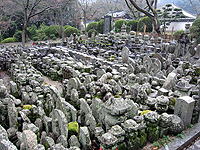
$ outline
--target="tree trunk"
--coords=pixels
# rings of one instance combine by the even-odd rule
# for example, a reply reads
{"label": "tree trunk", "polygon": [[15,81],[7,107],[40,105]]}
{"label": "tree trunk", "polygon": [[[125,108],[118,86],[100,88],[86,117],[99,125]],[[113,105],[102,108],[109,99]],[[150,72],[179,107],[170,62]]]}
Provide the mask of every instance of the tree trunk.
{"label": "tree trunk", "polygon": [[83,10],[84,20],[85,32],[86,30],[86,12],[87,11]]}
{"label": "tree trunk", "polygon": [[160,37],[161,35],[160,27],[158,21],[157,16],[154,16],[154,19],[152,20],[153,22],[153,32],[152,30],[153,34],[155,31]]}
{"label": "tree trunk", "polygon": [[28,19],[28,12],[29,0],[27,0],[27,3],[25,7],[24,14],[24,29],[23,27],[24,31],[25,42],[25,44],[27,40],[26,36],[27,38],[27,33]]}
{"label": "tree trunk", "polygon": [[63,44],[64,42],[64,37],[63,24],[64,24],[63,21],[63,11],[60,7],[61,15],[61,27],[60,31],[61,29],[62,42]]}

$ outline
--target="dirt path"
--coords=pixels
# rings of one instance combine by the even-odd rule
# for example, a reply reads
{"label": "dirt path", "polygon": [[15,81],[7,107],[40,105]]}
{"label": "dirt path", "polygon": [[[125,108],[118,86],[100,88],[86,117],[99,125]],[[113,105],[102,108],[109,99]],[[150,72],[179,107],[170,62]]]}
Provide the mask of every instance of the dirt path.
{"label": "dirt path", "polygon": [[[10,94],[10,84],[11,78],[7,71],[1,71],[0,74],[0,78],[2,78],[4,82],[5,87],[6,86],[8,94],[9,92]],[[48,76],[43,76],[44,80],[45,83],[50,86],[51,85],[52,85],[56,86],[59,92],[62,93],[62,83],[57,81],[54,81],[47,77]]]}
{"label": "dirt path", "polygon": [[6,86],[8,94],[9,92],[10,94],[10,85],[11,77],[9,76],[7,71],[1,71],[0,74],[0,78],[2,78],[5,86]]}
{"label": "dirt path", "polygon": [[62,83],[57,81],[54,81],[47,77],[48,76],[43,76],[45,84],[46,82],[48,86],[49,84],[49,86],[52,85],[56,86],[59,92],[62,93]]}

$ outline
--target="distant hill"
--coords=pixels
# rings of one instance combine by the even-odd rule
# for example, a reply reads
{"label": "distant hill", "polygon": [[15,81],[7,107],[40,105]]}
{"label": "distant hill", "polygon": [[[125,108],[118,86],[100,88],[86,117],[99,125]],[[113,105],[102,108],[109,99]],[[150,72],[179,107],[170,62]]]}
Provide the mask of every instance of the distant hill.
{"label": "distant hill", "polygon": [[[190,0],[158,0],[158,8],[166,5],[167,4],[172,2],[186,11],[192,14],[196,15],[196,13],[189,1]],[[195,3],[194,4],[199,10],[200,12],[200,1],[198,0],[191,0]]]}

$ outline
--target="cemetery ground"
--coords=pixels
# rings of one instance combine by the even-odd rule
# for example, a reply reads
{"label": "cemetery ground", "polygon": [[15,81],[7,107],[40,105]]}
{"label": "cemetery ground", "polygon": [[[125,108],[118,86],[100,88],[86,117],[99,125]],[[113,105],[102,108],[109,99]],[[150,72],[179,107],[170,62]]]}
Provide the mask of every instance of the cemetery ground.
{"label": "cemetery ground", "polygon": [[0,45],[0,65],[1,69],[0,90],[0,149],[25,149],[44,150],[42,149],[85,150],[99,149],[108,150],[120,150],[157,149],[163,145],[168,145],[169,148],[175,149],[171,143],[175,142],[186,148],[189,144],[187,139],[197,138],[199,133],[200,89],[200,81],[199,77],[200,73],[200,45],[194,48],[187,32],[182,35],[178,41],[172,41],[165,43],[162,38],[156,38],[145,35],[140,35],[136,36],[134,31],[127,34],[123,24],[121,33],[110,32],[106,35],[98,35],[92,34],[92,38],[82,38],[86,35],[76,36],[75,34],[70,36],[65,44],[59,43],[38,42],[33,45],[23,47],[20,45]]}
{"label": "cemetery ground", "polygon": [[[147,145],[140,149],[141,150],[156,150],[162,147],[164,147],[168,145],[171,142],[177,138],[181,138],[181,139],[185,138],[183,134],[183,133],[188,132],[192,132],[186,130],[176,136],[169,135],[162,137],[164,138],[159,138],[158,140],[153,143],[148,142]],[[9,84],[11,80],[10,76],[7,71],[1,71],[0,74],[0,78],[2,78],[5,86],[6,86],[8,92],[10,92],[10,86]],[[51,79],[45,76],[43,76],[44,80],[44,84],[45,83],[49,85],[53,85],[57,87],[59,92],[61,93],[62,92],[61,85],[62,85],[61,82],[51,80]],[[186,145],[182,146],[183,150],[187,150],[185,149],[189,148],[194,145],[194,143],[198,141],[200,137],[200,136],[192,140],[190,139],[188,143]],[[32,43],[32,42],[30,42],[29,44],[31,47]],[[190,128],[194,127],[193,126],[191,123]],[[18,45],[22,43],[16,43]],[[180,142],[179,145],[181,145]]]}

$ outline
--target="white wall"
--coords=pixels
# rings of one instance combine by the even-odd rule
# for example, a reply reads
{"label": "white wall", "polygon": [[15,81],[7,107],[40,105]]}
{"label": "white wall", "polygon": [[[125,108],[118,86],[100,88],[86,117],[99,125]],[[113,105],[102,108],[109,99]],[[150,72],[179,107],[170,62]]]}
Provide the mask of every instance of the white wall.
{"label": "white wall", "polygon": [[[185,24],[189,23],[187,22],[173,22],[169,25],[171,26],[167,26],[169,27],[165,30],[170,31],[172,31],[172,27],[174,27],[174,31],[181,30],[185,30]],[[191,26],[193,22],[188,22],[190,23],[190,27]]]}

